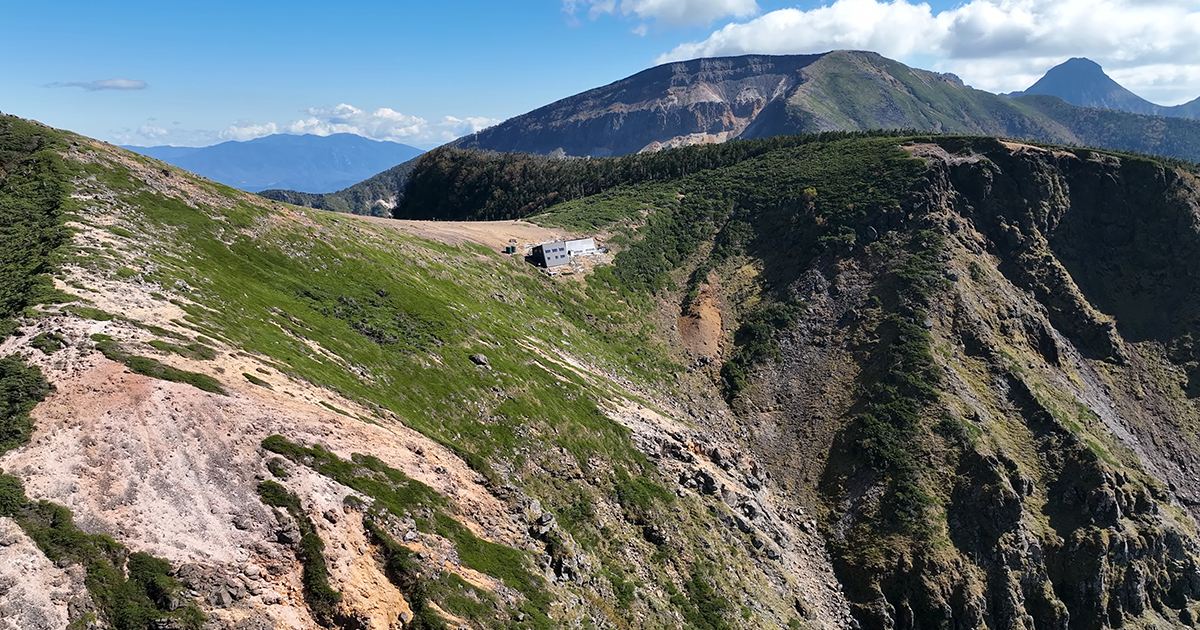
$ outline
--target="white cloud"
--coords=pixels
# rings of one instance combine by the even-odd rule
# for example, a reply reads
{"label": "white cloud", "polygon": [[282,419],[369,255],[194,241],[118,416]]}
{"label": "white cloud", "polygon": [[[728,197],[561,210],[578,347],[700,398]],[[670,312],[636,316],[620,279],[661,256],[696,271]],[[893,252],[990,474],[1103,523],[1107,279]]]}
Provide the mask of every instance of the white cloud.
{"label": "white cloud", "polygon": [[48,84],[43,87],[51,88],[74,87],[81,88],[87,91],[112,90],[140,90],[145,89],[149,86],[145,81],[132,79],[118,78],[81,82],[57,82]]}
{"label": "white cloud", "polygon": [[457,118],[452,116],[446,116],[440,120],[430,121],[420,117],[404,114],[389,108],[380,108],[369,112],[344,103],[332,108],[311,108],[306,111],[307,117],[293,122],[283,127],[285,133],[324,135],[340,133],[350,133],[376,139],[428,146],[444,143],[501,122],[497,119],[482,117]]}
{"label": "white cloud", "polygon": [[147,124],[139,127],[137,131],[138,135],[151,140],[157,140],[166,136],[169,134],[168,130],[161,127]]}
{"label": "white cloud", "polygon": [[659,63],[698,57],[756,53],[795,54],[850,48],[871,50],[905,61],[934,58],[936,70],[952,71],[978,87],[1002,92],[1025,88],[1050,67],[1074,56],[1088,57],[1104,66],[1114,78],[1121,76],[1126,86],[1149,97],[1178,102],[1187,93],[1200,94],[1200,84],[1195,83],[1200,66],[1200,3],[1195,0],[975,0],[935,14],[928,4],[897,0],[839,0],[813,10],[785,9],[771,12],[752,20],[726,25],[702,41],[682,44],[659,58]]}
{"label": "white cloud", "polygon": [[872,50],[888,56],[903,57],[926,46],[929,41],[942,39],[941,27],[933,17],[928,4],[913,5],[902,1],[880,3],[875,0],[839,0],[833,4],[808,11],[785,9],[772,12],[746,23],[732,23],[715,32],[707,39],[701,42],[682,44],[659,58],[659,62],[748,53],[781,54],[816,53],[836,49],[859,49]]}
{"label": "white cloud", "polygon": [[743,18],[755,15],[760,11],[756,0],[619,0],[563,0],[563,11],[572,16],[586,7],[589,18],[596,19],[602,15],[619,13],[628,17],[635,17],[642,20],[654,20],[667,26],[684,26],[710,24],[715,20],[726,17]]}
{"label": "white cloud", "polygon": [[110,132],[110,137],[119,144],[144,144],[144,140],[176,146],[203,146],[228,141],[244,141],[275,134],[310,134],[322,136],[343,133],[354,134],[377,140],[399,142],[425,148],[431,148],[499,123],[499,119],[483,117],[468,117],[462,118],[447,116],[431,121],[383,107],[369,112],[345,103],[329,108],[310,108],[304,111],[305,117],[282,123],[240,120],[221,130],[202,130],[182,128],[177,121],[168,129],[148,123],[135,130],[123,129]]}
{"label": "white cloud", "polygon": [[239,121],[220,131],[216,134],[219,139],[223,141],[245,141],[274,134],[279,132],[279,128],[275,123],[271,122],[264,124],[256,124],[249,121]]}

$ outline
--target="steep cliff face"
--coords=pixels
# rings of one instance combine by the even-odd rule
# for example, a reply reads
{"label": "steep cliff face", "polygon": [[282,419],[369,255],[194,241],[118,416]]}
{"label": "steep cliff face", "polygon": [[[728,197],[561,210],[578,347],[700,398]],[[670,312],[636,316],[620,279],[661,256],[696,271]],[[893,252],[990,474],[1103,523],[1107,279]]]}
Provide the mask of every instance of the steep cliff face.
{"label": "steep cliff face", "polygon": [[[1187,390],[1194,364],[1189,345],[1196,299],[1190,276],[1198,241],[1200,189],[1191,175],[1144,160],[999,143],[943,141],[906,147],[929,164],[928,180],[899,212],[878,215],[857,226],[856,253],[822,259],[792,286],[807,306],[781,339],[781,360],[758,373],[737,402],[771,471],[824,513],[824,526],[839,574],[861,623],[868,628],[1109,628],[1137,620],[1191,625],[1200,585],[1194,517],[1197,409]],[[927,283],[921,292],[907,290],[913,279]]]}

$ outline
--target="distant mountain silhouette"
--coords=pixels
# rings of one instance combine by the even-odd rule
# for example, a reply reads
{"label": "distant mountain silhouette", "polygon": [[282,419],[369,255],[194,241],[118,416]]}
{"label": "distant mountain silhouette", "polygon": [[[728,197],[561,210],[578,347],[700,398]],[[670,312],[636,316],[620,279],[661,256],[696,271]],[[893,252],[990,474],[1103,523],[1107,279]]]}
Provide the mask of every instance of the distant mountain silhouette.
{"label": "distant mountain silhouette", "polygon": [[1073,58],[1052,68],[1040,79],[1026,90],[1004,95],[1012,97],[1028,95],[1046,95],[1058,97],[1073,105],[1164,116],[1188,118],[1200,118],[1200,98],[1179,106],[1161,106],[1144,99],[1122,86],[1106,74],[1100,65],[1086,58]]}
{"label": "distant mountain silhouette", "polygon": [[[1075,119],[1091,115],[1055,107],[1044,97],[1052,95],[1079,106],[1192,118],[1189,108],[1200,109],[1200,103],[1164,109],[1125,90],[1088,59],[1074,59],[1053,70],[1021,98],[1008,98],[968,87],[957,76],[915,69],[872,52],[840,50],[818,55],[750,55],[674,62],[655,67],[608,85],[571,96],[450,143],[459,148],[555,155],[605,157],[690,145],[822,131],[909,128],[944,133],[996,135],[1053,142],[1099,144],[1105,147],[1192,158],[1193,152],[1166,151],[1155,137],[1143,143],[1134,131],[1149,123],[1128,117],[1113,121],[1117,137],[1106,137]],[[1182,134],[1194,139],[1196,133],[1190,128]]]}
{"label": "distant mountain silhouette", "polygon": [[422,154],[421,149],[398,143],[377,141],[351,134],[336,134],[328,136],[278,134],[243,142],[231,141],[208,147],[142,147],[128,146],[124,148],[164,161],[227,185],[253,192],[276,188],[282,188],[314,193],[332,192],[346,187]]}
{"label": "distant mountain silhouette", "polygon": [[171,163],[175,160],[202,150],[207,147],[188,147],[166,146],[145,147],[129,146],[123,146],[123,148],[137,152],[150,157]]}
{"label": "distant mountain silhouette", "polygon": [[1067,61],[1050,69],[1043,77],[1023,92],[1012,93],[1006,96],[1037,95],[1047,95],[1059,97],[1069,103],[1080,106],[1101,108],[1147,114],[1156,114],[1161,107],[1138,96],[1109,77],[1100,65],[1086,58],[1072,58]]}

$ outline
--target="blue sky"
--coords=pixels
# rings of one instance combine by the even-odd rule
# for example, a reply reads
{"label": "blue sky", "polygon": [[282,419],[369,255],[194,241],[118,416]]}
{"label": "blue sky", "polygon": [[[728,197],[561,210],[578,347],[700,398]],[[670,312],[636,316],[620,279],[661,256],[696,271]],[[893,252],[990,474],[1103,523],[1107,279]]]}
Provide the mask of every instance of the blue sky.
{"label": "blue sky", "polygon": [[9,2],[3,11],[7,23],[0,48],[0,110],[118,143],[199,145],[278,132],[351,132],[428,147],[475,129],[672,59],[723,54],[817,52],[837,48],[866,48],[923,68],[956,72],[974,86],[998,91],[1023,88],[1052,65],[1072,56],[1090,56],[1131,89],[1168,104],[1200,96],[1200,1],[1187,0],[978,0],[965,4],[862,0],[799,3],[764,0],[577,0],[342,2],[140,2],[113,0],[106,2]]}

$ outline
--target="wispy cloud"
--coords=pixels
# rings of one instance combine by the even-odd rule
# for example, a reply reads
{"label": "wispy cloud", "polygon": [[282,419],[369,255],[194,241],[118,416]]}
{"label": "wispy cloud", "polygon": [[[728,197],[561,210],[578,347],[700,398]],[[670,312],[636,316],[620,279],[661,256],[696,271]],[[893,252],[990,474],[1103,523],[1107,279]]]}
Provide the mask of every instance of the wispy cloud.
{"label": "wispy cloud", "polygon": [[155,140],[166,137],[169,133],[167,129],[153,125],[147,124],[139,127],[137,133],[141,136],[148,139]]}
{"label": "wispy cloud", "polygon": [[132,79],[120,78],[113,78],[100,80],[80,82],[58,82],[47,84],[43,87],[52,88],[65,88],[74,87],[81,88],[87,91],[114,90],[141,90],[145,89],[149,86],[145,81]]}

